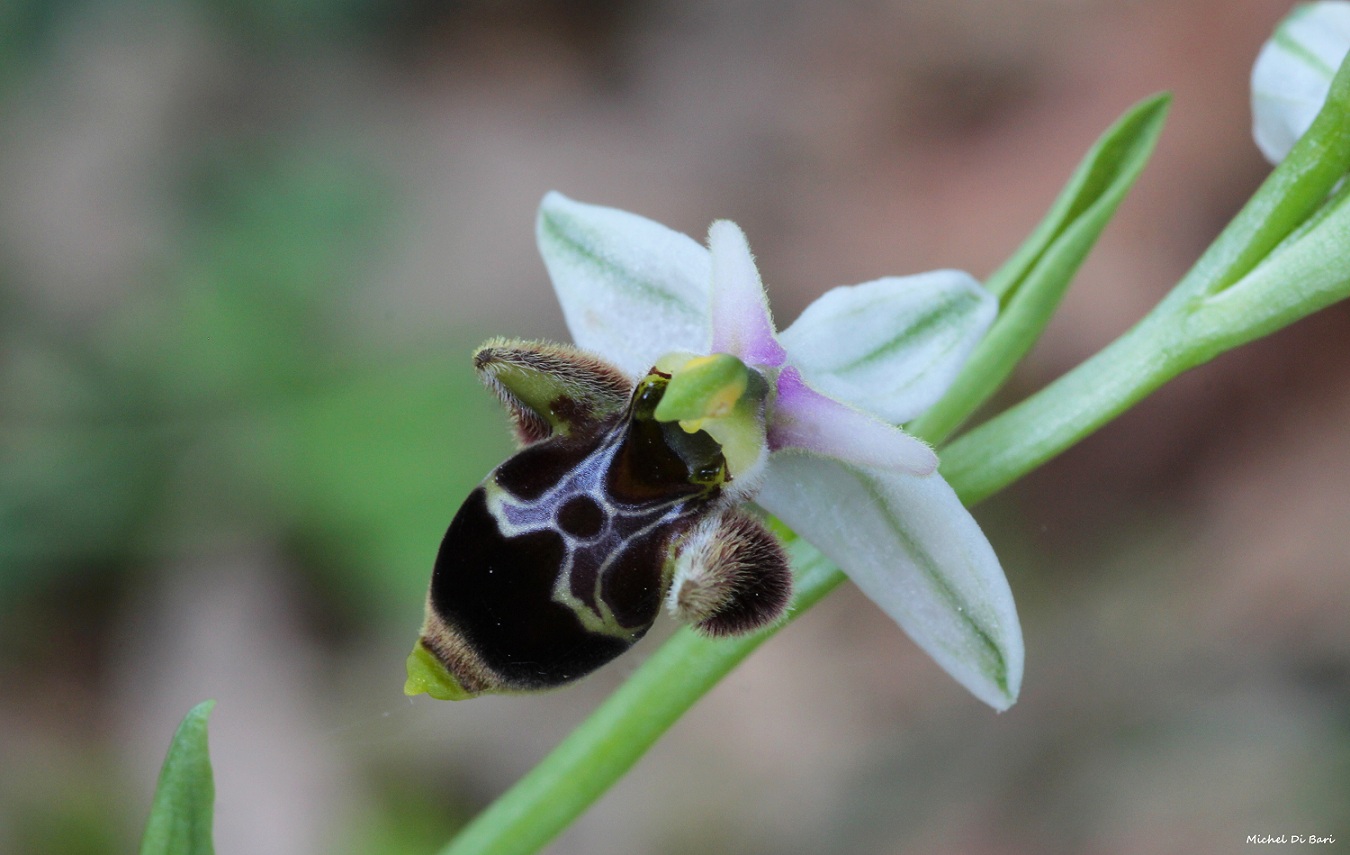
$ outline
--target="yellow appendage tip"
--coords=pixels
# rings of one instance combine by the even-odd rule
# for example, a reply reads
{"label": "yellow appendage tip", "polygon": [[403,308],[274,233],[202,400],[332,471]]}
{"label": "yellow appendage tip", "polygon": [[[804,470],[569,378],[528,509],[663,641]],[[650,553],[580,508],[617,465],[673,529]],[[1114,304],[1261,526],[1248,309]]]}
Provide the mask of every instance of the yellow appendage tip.
{"label": "yellow appendage tip", "polygon": [[444,700],[461,700],[473,697],[473,693],[466,691],[433,654],[419,641],[406,660],[407,678],[404,688],[405,695],[412,696],[426,694],[434,698]]}

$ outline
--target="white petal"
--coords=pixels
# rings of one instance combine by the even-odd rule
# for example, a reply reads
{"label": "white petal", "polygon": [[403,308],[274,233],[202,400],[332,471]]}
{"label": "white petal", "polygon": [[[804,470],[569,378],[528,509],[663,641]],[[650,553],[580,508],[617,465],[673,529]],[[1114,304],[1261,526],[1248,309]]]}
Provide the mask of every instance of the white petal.
{"label": "white petal", "polygon": [[1253,133],[1258,148],[1273,164],[1281,161],[1310,125],[1326,99],[1331,80],[1350,48],[1350,2],[1319,2],[1297,8],[1283,20],[1259,54],[1252,72]]}
{"label": "white petal", "polygon": [[859,467],[812,455],[783,453],[772,455],[765,482],[756,501],[798,532],[835,563],[932,658],[977,697],[1000,711],[1012,705],[1020,691],[1024,654],[1021,631],[1009,586],[991,546],[953,491],[938,474],[918,477]]}
{"label": "white petal", "polygon": [[740,228],[731,221],[719,220],[712,224],[709,234],[709,248],[712,258],[712,352],[733,354],[752,367],[768,366],[777,367],[784,362],[784,350],[776,339],[766,295],[746,239]]}
{"label": "white petal", "polygon": [[768,442],[772,450],[802,450],[860,465],[909,473],[915,475],[927,475],[936,469],[939,459],[929,446],[895,426],[816,392],[804,383],[795,368],[788,367],[780,374],[768,429]]}
{"label": "white petal", "polygon": [[904,277],[890,277],[862,284],[831,289],[811,304],[779,338],[788,351],[788,363],[799,367],[804,378],[819,391],[895,423],[906,422],[923,412],[945,392],[997,314],[997,302],[971,275],[955,270],[944,270]]}
{"label": "white petal", "polygon": [[538,244],[576,345],[602,356],[634,378],[642,376],[660,356],[672,351],[707,352],[710,339],[710,302],[711,262],[709,252],[689,237],[643,217],[620,210],[576,202],[552,191],[541,202],[536,227]]}

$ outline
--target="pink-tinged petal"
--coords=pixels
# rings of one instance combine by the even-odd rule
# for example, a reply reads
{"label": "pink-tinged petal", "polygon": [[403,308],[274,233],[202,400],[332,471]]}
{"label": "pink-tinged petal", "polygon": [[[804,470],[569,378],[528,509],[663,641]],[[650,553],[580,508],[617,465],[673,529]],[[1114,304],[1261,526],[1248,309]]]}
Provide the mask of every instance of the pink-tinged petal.
{"label": "pink-tinged petal", "polygon": [[863,466],[926,476],[937,468],[938,458],[929,446],[892,425],[821,394],[807,386],[796,369],[788,366],[779,376],[776,396],[769,424],[768,439],[771,451],[801,450]]}
{"label": "pink-tinged petal", "polygon": [[729,221],[719,220],[712,224],[709,234],[709,247],[712,258],[712,304],[711,308],[713,332],[712,351],[735,355],[751,366],[780,367],[785,360],[785,351],[776,338],[766,296],[745,235],[738,226]]}
{"label": "pink-tinged petal", "polygon": [[994,551],[972,517],[939,473],[923,478],[804,454],[772,455],[756,502],[784,522],[843,570],[851,580],[945,670],[983,702],[1003,711],[1017,699],[1023,674],[1024,645],[1012,593]]}

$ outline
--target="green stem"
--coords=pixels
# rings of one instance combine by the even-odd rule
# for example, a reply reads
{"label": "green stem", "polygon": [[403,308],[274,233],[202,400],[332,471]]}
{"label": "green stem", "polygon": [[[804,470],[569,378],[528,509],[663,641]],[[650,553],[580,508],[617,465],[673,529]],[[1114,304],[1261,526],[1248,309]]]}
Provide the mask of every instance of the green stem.
{"label": "green stem", "polygon": [[966,505],[972,505],[993,494],[1101,427],[1187,367],[1182,355],[1166,346],[1169,339],[1160,321],[1142,323],[1035,396],[954,441],[943,450],[941,470]]}

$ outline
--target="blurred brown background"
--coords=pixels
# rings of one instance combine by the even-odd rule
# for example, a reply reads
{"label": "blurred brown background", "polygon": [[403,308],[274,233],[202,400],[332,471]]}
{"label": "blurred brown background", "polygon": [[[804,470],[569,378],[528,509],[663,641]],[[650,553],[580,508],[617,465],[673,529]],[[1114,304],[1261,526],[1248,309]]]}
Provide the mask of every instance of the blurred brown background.
{"label": "blurred brown background", "polygon": [[[169,734],[192,704],[211,696],[220,853],[426,854],[540,758],[639,663],[668,627],[599,675],[553,695],[443,704],[399,692],[435,548],[460,499],[510,449],[501,416],[472,378],[467,353],[486,335],[566,337],[532,240],[533,208],[547,189],[641,213],[698,237],[716,216],[742,223],[784,324],[826,287],[943,266],[987,275],[1033,227],[1093,139],[1133,102],[1165,88],[1176,96],[1158,151],[1004,401],[1032,392],[1121,333],[1164,294],[1267,173],[1250,139],[1246,81],[1258,47],[1290,4],[1268,0],[796,2],[454,2],[355,0],[11,0],[0,12],[0,852],[64,855],[134,850]],[[1028,644],[1022,701],[998,717],[963,692],[863,598],[846,588],[774,639],[701,704],[550,851],[561,853],[1232,853],[1252,834],[1320,834],[1350,841],[1350,446],[1350,310],[1341,305],[1185,376],[1094,437],[977,510],[1013,582]]]}

